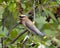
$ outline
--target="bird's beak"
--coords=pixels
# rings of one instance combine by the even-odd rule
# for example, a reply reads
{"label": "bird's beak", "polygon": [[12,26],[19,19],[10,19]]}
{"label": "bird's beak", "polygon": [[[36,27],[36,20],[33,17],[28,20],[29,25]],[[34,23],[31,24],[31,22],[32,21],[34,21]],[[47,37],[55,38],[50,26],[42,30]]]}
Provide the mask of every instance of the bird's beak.
{"label": "bird's beak", "polygon": [[22,16],[19,16],[20,19]]}
{"label": "bird's beak", "polygon": [[21,18],[23,17],[19,16],[19,20],[21,20]]}

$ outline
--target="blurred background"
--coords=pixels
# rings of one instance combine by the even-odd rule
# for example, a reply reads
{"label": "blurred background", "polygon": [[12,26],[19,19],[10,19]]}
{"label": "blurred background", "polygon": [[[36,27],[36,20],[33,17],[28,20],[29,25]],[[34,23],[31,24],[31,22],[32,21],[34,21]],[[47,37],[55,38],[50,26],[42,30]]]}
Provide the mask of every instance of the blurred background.
{"label": "blurred background", "polygon": [[[60,48],[60,0],[0,0],[0,48]],[[42,32],[46,34],[48,37],[45,39],[43,39],[37,35],[32,32],[29,31],[27,32],[28,31],[24,32],[24,31],[26,28],[21,24],[19,24],[19,15],[21,15],[22,14],[27,15],[28,16],[30,20],[35,22],[35,26]]]}

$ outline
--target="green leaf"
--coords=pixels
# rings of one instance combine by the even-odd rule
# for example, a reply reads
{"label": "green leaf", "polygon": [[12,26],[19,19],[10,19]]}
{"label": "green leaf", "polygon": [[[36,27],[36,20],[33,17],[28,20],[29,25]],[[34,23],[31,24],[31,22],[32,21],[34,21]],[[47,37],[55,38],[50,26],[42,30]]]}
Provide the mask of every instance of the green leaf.
{"label": "green leaf", "polygon": [[0,19],[2,19],[2,15],[4,11],[4,9],[1,5],[0,8]]}
{"label": "green leaf", "polygon": [[11,38],[13,39],[17,37],[18,33],[15,29],[12,31],[11,30],[10,37]]}
{"label": "green leaf", "polygon": [[46,18],[42,16],[40,16],[38,15],[36,19],[36,24],[37,28],[41,30],[45,23],[47,23],[45,20]]}
{"label": "green leaf", "polygon": [[46,46],[46,48],[56,48],[52,45],[50,46]]}
{"label": "green leaf", "polygon": [[54,15],[51,11],[44,8],[43,9],[46,13],[46,15],[50,16],[53,20],[54,21],[57,23],[57,21]]}
{"label": "green leaf", "polygon": [[0,48],[2,48],[1,43],[0,44]]}
{"label": "green leaf", "polygon": [[60,30],[60,25],[58,25],[58,29]]}
{"label": "green leaf", "polygon": [[27,8],[26,7],[26,5],[24,4],[22,4],[23,9]]}
{"label": "green leaf", "polygon": [[56,35],[56,32],[49,29],[45,29],[44,31],[46,35],[53,37]]}
{"label": "green leaf", "polygon": [[12,11],[11,13],[8,9],[8,7],[6,7],[4,13],[3,14],[3,18],[5,21],[4,20],[6,28],[9,30],[13,28],[13,27],[17,22],[17,16],[16,15],[14,16]]}
{"label": "green leaf", "polygon": [[6,37],[6,36],[8,32],[7,28],[5,27],[4,26],[4,31],[2,31],[2,25],[0,28],[0,37]]}
{"label": "green leaf", "polygon": [[0,0],[0,4],[1,3],[5,0]]}
{"label": "green leaf", "polygon": [[60,0],[56,0],[58,4],[60,4]]}
{"label": "green leaf", "polygon": [[60,17],[58,17],[58,21],[60,25]]}
{"label": "green leaf", "polygon": [[41,0],[42,3],[45,4],[47,3],[47,0]]}
{"label": "green leaf", "polygon": [[52,45],[50,46],[48,47],[50,48],[56,48]]}
{"label": "green leaf", "polygon": [[9,7],[8,7],[11,12],[14,12],[16,8],[16,3],[13,2],[9,4]]}
{"label": "green leaf", "polygon": [[57,2],[50,2],[50,4],[49,5],[54,7],[55,5],[57,7],[58,6]]}
{"label": "green leaf", "polygon": [[17,48],[17,46],[15,45],[8,45],[8,48]]}

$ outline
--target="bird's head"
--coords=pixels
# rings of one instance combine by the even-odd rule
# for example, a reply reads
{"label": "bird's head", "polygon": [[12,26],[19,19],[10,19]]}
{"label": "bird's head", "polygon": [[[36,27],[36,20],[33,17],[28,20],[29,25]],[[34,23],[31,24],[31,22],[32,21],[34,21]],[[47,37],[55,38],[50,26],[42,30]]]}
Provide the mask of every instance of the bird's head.
{"label": "bird's head", "polygon": [[27,18],[27,16],[25,15],[21,15],[19,16],[20,20],[28,19]]}

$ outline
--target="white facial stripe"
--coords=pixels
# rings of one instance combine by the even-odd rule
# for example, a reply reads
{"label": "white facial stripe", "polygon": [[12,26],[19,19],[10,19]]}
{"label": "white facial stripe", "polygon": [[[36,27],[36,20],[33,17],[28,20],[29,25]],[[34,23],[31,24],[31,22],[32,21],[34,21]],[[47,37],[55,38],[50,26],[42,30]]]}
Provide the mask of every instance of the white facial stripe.
{"label": "white facial stripe", "polygon": [[25,15],[20,15],[23,16],[27,16]]}

